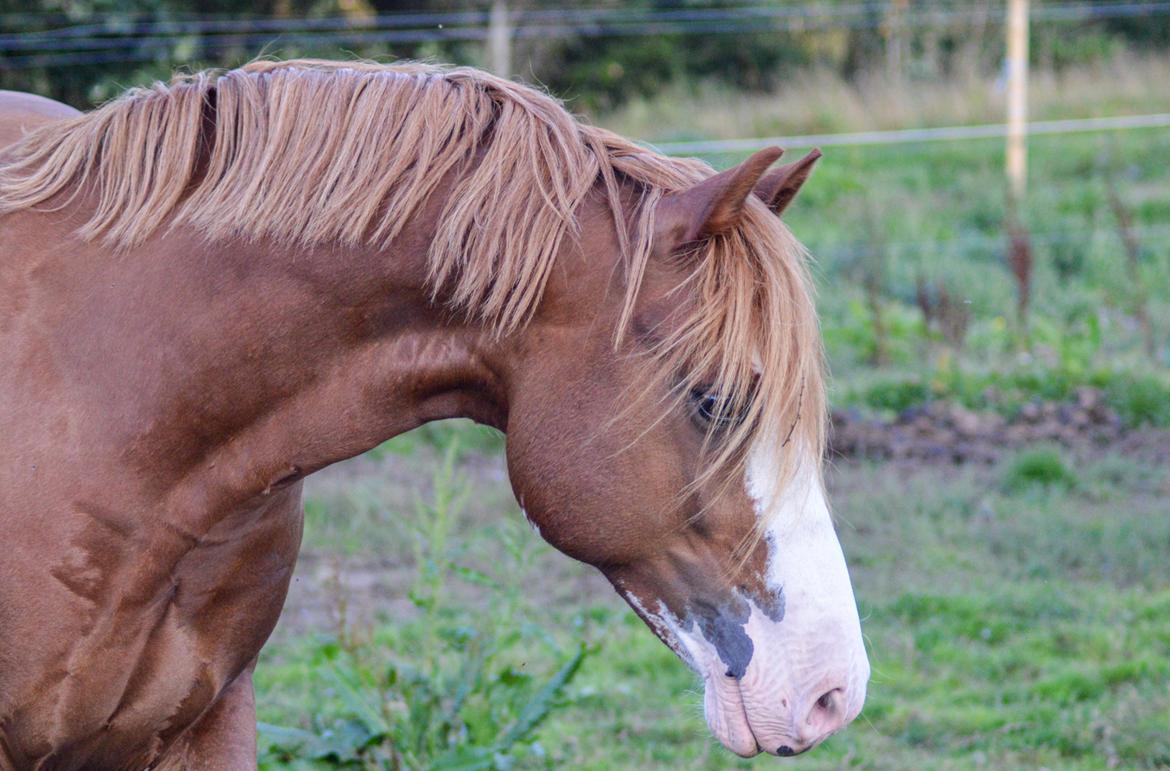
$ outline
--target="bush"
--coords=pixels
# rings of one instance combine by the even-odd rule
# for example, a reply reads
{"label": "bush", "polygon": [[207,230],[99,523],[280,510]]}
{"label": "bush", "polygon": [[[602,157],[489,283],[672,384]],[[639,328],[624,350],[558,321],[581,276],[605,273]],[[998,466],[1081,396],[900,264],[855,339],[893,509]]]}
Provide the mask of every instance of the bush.
{"label": "bush", "polygon": [[1016,492],[1035,486],[1073,488],[1077,483],[1076,475],[1066,464],[1060,452],[1051,447],[1022,451],[1008,462],[1003,477],[1003,485],[1006,490]]}
{"label": "bush", "polygon": [[260,724],[262,766],[282,766],[308,760],[327,767],[365,767],[401,769],[473,769],[510,768],[522,755],[541,755],[542,749],[532,741],[534,732],[553,710],[563,705],[564,690],[577,673],[589,650],[583,644],[564,658],[559,667],[543,681],[500,661],[521,641],[519,634],[495,640],[469,628],[439,634],[441,650],[462,660],[452,671],[400,660],[380,669],[360,651],[348,651],[337,643],[324,643],[317,652],[318,663],[340,708],[329,717],[315,718],[312,730]]}

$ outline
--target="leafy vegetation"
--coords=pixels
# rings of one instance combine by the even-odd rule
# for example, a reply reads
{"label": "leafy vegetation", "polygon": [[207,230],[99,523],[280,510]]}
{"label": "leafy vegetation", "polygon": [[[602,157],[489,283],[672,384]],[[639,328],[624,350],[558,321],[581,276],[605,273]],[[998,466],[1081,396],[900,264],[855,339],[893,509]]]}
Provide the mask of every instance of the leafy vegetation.
{"label": "leafy vegetation", "polygon": [[[312,711],[297,725],[260,724],[262,765],[273,767],[323,766],[404,769],[455,769],[510,768],[521,758],[543,753],[531,738],[552,711],[563,705],[567,689],[591,649],[582,642],[560,648],[534,627],[515,628],[507,621],[522,599],[520,587],[458,563],[459,548],[450,538],[469,490],[453,474],[460,441],[448,426],[445,453],[433,480],[433,501],[416,504],[412,525],[414,577],[406,593],[417,612],[412,620],[377,630],[368,640],[359,640],[343,621],[335,635],[310,639],[294,646],[273,673],[313,687]],[[459,579],[482,589],[490,600],[491,613],[451,604],[448,582]],[[525,544],[503,541],[510,558],[503,570],[523,563]],[[536,656],[541,666],[529,667],[531,646],[541,647]]]}
{"label": "leafy vegetation", "polygon": [[[601,6],[581,0],[561,0],[550,8],[530,0],[508,0],[514,23],[532,26],[513,40],[513,58],[529,76],[595,111],[661,92],[668,85],[684,91],[700,81],[757,93],[776,90],[793,70],[822,69],[855,81],[879,69],[894,78],[923,81],[949,74],[961,80],[997,71],[1002,53],[1001,6],[986,0],[959,8],[934,9],[928,4],[889,2],[863,4],[844,0],[792,3],[775,15],[758,13],[763,3],[729,3],[716,0],[634,0]],[[483,0],[237,0],[0,0],[0,35],[27,37],[0,50],[0,88],[33,89],[80,105],[110,96],[111,86],[166,76],[174,66],[233,66],[257,55],[335,57],[344,54],[373,58],[429,58],[483,66],[488,58],[480,36],[490,3]],[[1031,31],[1033,62],[1053,73],[1114,58],[1126,49],[1155,50],[1170,38],[1170,16],[1155,12],[1134,17],[1098,11],[1057,20],[1036,14]],[[407,29],[416,34],[399,36],[351,34],[368,30],[372,19],[397,17],[376,27]],[[72,26],[62,38],[38,40],[37,34]],[[418,22],[418,14],[452,13],[453,17]],[[313,28],[288,22],[329,19],[331,23]],[[188,24],[194,19],[214,19],[210,29]],[[450,35],[437,28],[445,21],[457,29]],[[590,12],[618,11],[599,21]],[[283,27],[255,23],[285,22]]]}

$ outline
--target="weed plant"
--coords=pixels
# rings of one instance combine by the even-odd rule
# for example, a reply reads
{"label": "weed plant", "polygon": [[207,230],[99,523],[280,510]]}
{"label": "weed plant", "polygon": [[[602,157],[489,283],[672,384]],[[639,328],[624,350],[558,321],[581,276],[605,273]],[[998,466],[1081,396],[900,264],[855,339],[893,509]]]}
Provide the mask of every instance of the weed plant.
{"label": "weed plant", "polygon": [[[549,715],[566,704],[566,690],[593,649],[582,642],[561,647],[539,628],[513,622],[523,617],[524,591],[511,578],[525,562],[527,548],[519,539],[503,540],[500,567],[494,575],[460,564],[468,545],[451,540],[470,490],[454,471],[459,452],[459,435],[451,433],[433,481],[431,500],[419,500],[409,524],[413,538],[415,572],[407,594],[417,613],[409,620],[381,628],[365,639],[360,631],[345,627],[301,647],[285,669],[314,683],[313,711],[306,726],[260,724],[263,767],[345,767],[391,769],[508,769],[521,758],[539,759],[543,751],[532,736]],[[452,602],[452,581],[469,583],[487,596],[480,608]]]}

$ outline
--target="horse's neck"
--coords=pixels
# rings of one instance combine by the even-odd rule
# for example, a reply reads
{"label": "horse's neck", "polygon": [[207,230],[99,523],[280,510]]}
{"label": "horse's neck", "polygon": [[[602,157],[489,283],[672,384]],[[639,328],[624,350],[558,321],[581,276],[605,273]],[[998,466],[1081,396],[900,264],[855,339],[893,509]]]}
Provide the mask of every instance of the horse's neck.
{"label": "horse's neck", "polygon": [[[301,251],[272,245],[233,243],[211,248],[192,235],[168,235],[122,255],[112,255],[93,243],[54,249],[52,235],[37,231],[37,217],[18,215],[0,223],[0,245],[9,237],[22,245],[27,271],[13,279],[42,303],[31,311],[42,317],[39,338],[19,341],[57,369],[66,390],[60,399],[84,412],[83,444],[97,463],[123,463],[127,476],[144,481],[157,496],[196,480],[202,497],[213,489],[220,506],[247,499],[283,481],[360,452],[429,420],[463,414],[494,425],[504,422],[503,384],[494,363],[493,337],[475,326],[450,322],[427,301],[424,252],[408,237],[401,252],[386,254],[337,248]],[[50,416],[29,416],[30,425]]]}
{"label": "horse's neck", "polygon": [[[475,325],[453,323],[433,307],[422,279],[423,252],[417,248],[389,254],[363,250],[327,249],[288,254],[269,247],[260,258],[265,267],[245,265],[254,255],[224,254],[239,280],[230,282],[213,302],[227,317],[207,311],[214,328],[238,312],[242,320],[238,331],[226,323],[221,329],[238,340],[204,350],[198,371],[205,383],[200,390],[217,393],[222,415],[231,416],[239,403],[251,406],[239,419],[254,458],[262,459],[261,480],[308,472],[367,450],[388,438],[435,419],[465,416],[502,426],[504,418],[504,386],[493,369],[495,348],[492,337]],[[239,456],[232,443],[222,446],[229,459]],[[229,377],[223,377],[227,365],[237,370]]]}

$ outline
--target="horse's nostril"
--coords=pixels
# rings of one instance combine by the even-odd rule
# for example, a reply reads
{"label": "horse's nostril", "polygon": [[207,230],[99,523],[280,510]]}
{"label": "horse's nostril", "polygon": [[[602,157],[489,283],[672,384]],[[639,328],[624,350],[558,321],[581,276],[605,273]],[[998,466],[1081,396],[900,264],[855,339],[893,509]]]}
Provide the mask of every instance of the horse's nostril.
{"label": "horse's nostril", "polygon": [[777,755],[784,757],[790,757],[796,754],[794,750],[790,747],[786,745],[781,745],[777,750]]}
{"label": "horse's nostril", "polygon": [[839,688],[834,688],[822,694],[816,701],[810,710],[806,719],[806,723],[812,734],[818,737],[822,737],[844,726],[845,720],[844,690]]}

